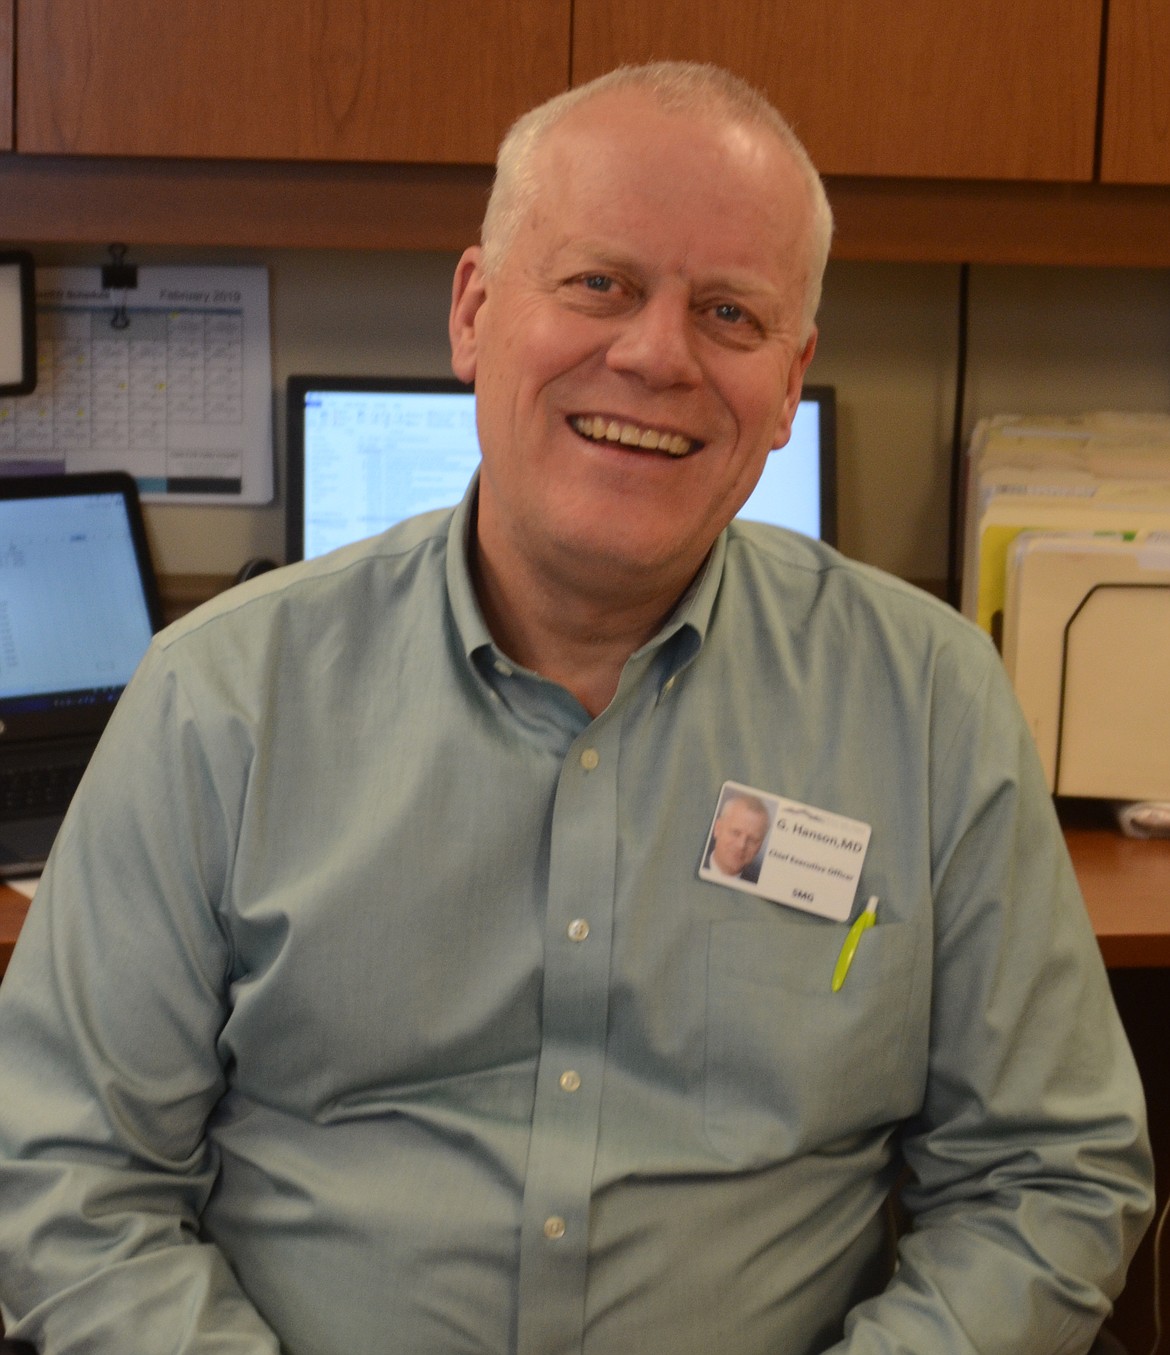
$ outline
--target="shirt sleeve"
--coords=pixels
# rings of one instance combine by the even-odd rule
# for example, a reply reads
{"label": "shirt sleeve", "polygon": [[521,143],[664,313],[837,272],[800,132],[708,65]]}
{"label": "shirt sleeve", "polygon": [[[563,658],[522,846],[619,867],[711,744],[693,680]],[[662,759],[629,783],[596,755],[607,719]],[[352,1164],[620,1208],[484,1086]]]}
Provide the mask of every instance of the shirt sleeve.
{"label": "shirt sleeve", "polygon": [[247,737],[217,751],[205,749],[190,702],[161,654],[153,650],[123,697],[68,815],[0,991],[0,1044],[4,1089],[0,1101],[0,1295],[9,1336],[31,1340],[40,1350],[275,1352],[278,1342],[240,1290],[222,1254],[199,1238],[198,1220],[218,1167],[204,1130],[225,1085],[216,1045],[225,1014],[232,953],[216,912],[230,864],[232,807],[245,792]]}
{"label": "shirt sleeve", "polygon": [[908,1218],[893,1278],[883,1293],[853,1309],[834,1355],[890,1355],[907,1352],[1084,1352],[1124,1282],[1126,1267],[1153,1211],[1152,1174],[1142,1089],[1033,745],[999,662],[992,654],[980,692],[952,723],[936,700],[931,804],[935,917],[929,1071],[921,1113],[901,1130],[907,1177],[900,1196]]}

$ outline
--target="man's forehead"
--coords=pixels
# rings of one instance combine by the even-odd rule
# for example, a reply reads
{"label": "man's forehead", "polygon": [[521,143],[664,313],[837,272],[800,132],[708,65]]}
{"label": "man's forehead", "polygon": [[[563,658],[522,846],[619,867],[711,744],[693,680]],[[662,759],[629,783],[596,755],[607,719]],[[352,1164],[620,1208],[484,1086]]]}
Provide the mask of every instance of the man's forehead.
{"label": "man's forehead", "polygon": [[582,129],[581,136],[567,135],[543,151],[547,158],[535,166],[532,197],[520,228],[527,238],[526,253],[531,266],[575,272],[590,268],[630,275],[647,266],[716,287],[725,287],[748,300],[788,288],[792,259],[799,254],[809,221],[802,186],[791,178],[755,172],[741,164],[731,167],[715,147],[708,146],[692,167],[688,160],[694,148],[682,142],[656,156],[652,144],[640,147],[602,139],[597,155],[590,152],[590,130]]}

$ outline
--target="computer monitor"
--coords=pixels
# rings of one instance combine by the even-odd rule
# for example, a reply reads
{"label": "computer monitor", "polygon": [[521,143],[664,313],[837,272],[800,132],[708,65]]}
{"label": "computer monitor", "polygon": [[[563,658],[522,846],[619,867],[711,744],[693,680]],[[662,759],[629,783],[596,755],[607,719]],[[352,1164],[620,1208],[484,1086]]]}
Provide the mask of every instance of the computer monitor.
{"label": "computer monitor", "polygon": [[835,388],[828,385],[805,385],[793,424],[789,443],[769,456],[757,486],[737,516],[785,527],[835,546],[836,542],[836,423]]}
{"label": "computer monitor", "polygon": [[[479,461],[473,391],[453,379],[297,375],[287,379],[287,560],[309,559],[385,529],[410,515],[458,503]],[[832,543],[835,539],[835,404],[833,387],[805,387],[788,446],[769,457],[763,477],[739,516],[775,523]]]}

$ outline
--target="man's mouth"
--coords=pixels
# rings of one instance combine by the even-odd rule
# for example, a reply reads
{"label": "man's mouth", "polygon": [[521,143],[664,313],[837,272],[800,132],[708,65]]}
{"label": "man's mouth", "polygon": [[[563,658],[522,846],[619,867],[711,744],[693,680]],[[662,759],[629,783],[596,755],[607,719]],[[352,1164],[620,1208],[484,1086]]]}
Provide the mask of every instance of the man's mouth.
{"label": "man's mouth", "polygon": [[569,423],[576,432],[589,440],[666,453],[672,457],[683,457],[700,448],[701,443],[676,432],[651,428],[598,415],[576,415],[570,417]]}

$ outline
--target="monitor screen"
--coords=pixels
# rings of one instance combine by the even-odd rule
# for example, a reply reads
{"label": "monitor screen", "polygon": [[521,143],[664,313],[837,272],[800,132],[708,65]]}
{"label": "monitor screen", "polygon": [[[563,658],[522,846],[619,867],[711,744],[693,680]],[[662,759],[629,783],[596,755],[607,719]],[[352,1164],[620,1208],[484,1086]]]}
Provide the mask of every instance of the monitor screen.
{"label": "monitor screen", "polygon": [[832,544],[836,544],[836,440],[835,389],[830,386],[804,386],[788,444],[770,454],[758,484],[737,517],[785,527]]}
{"label": "monitor screen", "polygon": [[[458,502],[479,462],[473,391],[452,379],[293,376],[288,379],[287,453],[288,457],[287,560],[306,559],[382,531],[408,516]],[[762,479],[739,516],[781,525],[832,543],[835,539],[835,407],[833,387],[805,387],[788,446],[769,457]]]}

